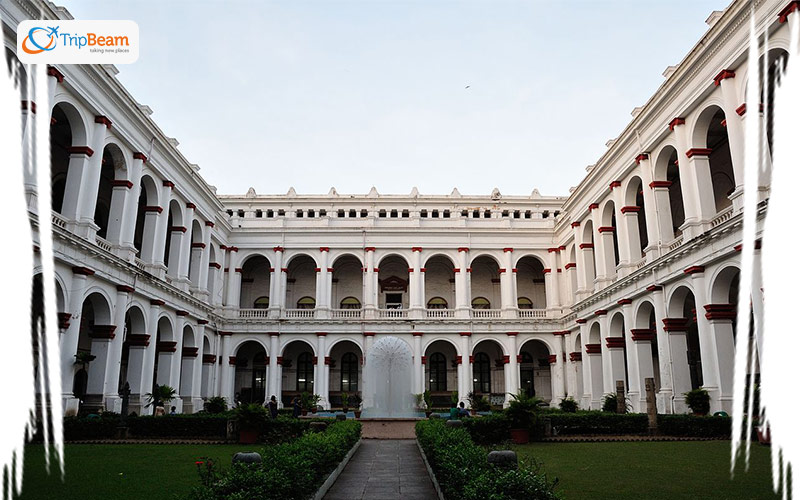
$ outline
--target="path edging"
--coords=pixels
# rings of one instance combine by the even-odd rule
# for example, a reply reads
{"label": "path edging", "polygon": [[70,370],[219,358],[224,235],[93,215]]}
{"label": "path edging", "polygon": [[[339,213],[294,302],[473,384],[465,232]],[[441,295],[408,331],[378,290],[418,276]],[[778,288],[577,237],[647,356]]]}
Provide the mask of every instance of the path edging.
{"label": "path edging", "polygon": [[337,467],[328,477],[318,490],[312,500],[322,500],[322,499],[335,482],[354,454],[361,444],[363,438],[360,438],[349,451]]}
{"label": "path edging", "polygon": [[426,455],[424,451],[421,447],[418,440],[415,439],[415,442],[419,450],[428,473],[436,491],[439,500],[445,500],[443,493],[437,480],[427,459]]}

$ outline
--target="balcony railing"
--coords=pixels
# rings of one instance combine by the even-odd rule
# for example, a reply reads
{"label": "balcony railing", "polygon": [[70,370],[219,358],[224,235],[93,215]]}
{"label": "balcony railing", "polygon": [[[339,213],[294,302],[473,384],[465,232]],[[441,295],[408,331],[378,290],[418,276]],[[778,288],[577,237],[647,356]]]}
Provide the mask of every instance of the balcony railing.
{"label": "balcony railing", "polygon": [[55,212],[52,212],[51,221],[54,226],[57,226],[62,228],[66,228],[67,222],[68,221],[59,214]]}
{"label": "balcony railing", "polygon": [[310,319],[314,317],[314,309],[285,309],[283,312],[283,318],[290,319]]}
{"label": "balcony railing", "polygon": [[401,318],[408,318],[408,310],[400,309],[378,309],[378,316],[380,319]]}
{"label": "balcony railing", "polygon": [[671,251],[679,247],[683,244],[683,235],[681,234],[672,241],[669,245],[669,251]]}
{"label": "balcony railing", "polygon": [[471,309],[471,317],[475,319],[499,319],[501,316],[501,309]]}
{"label": "balcony railing", "polygon": [[99,247],[109,252],[113,251],[112,250],[112,245],[106,240],[99,236],[95,235],[95,241],[98,247]]}
{"label": "balcony railing", "polygon": [[426,309],[426,318],[455,318],[455,310],[451,309]]}
{"label": "balcony railing", "polygon": [[134,257],[134,265],[138,268],[142,270],[145,270],[146,264],[142,260],[137,257]]}
{"label": "balcony railing", "polygon": [[546,309],[518,309],[518,317],[527,319],[536,318],[546,318]]}
{"label": "balcony railing", "polygon": [[361,318],[362,314],[362,309],[333,309],[330,311],[332,319],[356,319]]}
{"label": "balcony railing", "polygon": [[733,206],[729,206],[721,212],[713,219],[712,219],[710,224],[712,228],[717,226],[730,219],[733,215]]}
{"label": "balcony railing", "polygon": [[269,309],[261,308],[257,309],[239,309],[239,318],[247,319],[248,318],[268,318],[269,313]]}

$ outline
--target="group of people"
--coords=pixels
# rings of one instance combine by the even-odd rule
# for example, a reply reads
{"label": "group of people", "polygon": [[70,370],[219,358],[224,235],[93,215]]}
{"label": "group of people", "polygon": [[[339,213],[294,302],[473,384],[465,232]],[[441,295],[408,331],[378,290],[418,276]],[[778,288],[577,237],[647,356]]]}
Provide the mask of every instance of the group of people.
{"label": "group of people", "polygon": [[460,402],[457,408],[456,403],[451,403],[450,414],[449,419],[453,420],[464,417],[469,417],[470,413],[465,407],[464,402]]}
{"label": "group of people", "polygon": [[[278,416],[278,405],[277,401],[276,396],[272,395],[270,399],[263,405],[266,407],[271,418],[276,419]],[[301,415],[302,408],[299,396],[295,396],[292,400],[291,405],[292,403],[293,413],[292,415],[295,419]],[[241,405],[241,402],[239,400],[239,394],[237,393],[235,397],[237,406]]]}

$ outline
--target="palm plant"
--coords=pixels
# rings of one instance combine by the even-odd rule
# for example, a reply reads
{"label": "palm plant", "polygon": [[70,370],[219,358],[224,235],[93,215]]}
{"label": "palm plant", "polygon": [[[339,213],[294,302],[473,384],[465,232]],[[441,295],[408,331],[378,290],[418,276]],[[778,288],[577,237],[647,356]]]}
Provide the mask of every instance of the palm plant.
{"label": "palm plant", "polygon": [[145,399],[148,403],[144,407],[148,407],[152,405],[157,406],[161,406],[176,398],[177,392],[175,389],[167,385],[155,385],[152,393],[145,393]]}

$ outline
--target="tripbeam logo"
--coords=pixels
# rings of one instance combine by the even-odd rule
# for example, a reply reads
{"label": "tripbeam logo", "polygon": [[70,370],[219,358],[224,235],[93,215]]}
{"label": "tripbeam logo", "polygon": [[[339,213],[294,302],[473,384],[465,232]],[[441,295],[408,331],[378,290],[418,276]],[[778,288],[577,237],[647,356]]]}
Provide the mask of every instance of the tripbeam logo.
{"label": "tripbeam logo", "polygon": [[25,64],[57,63],[64,64],[124,64],[136,62],[139,54],[139,34],[138,25],[132,21],[70,21],[46,20],[44,21],[24,21],[18,25],[17,34],[18,58]]}

